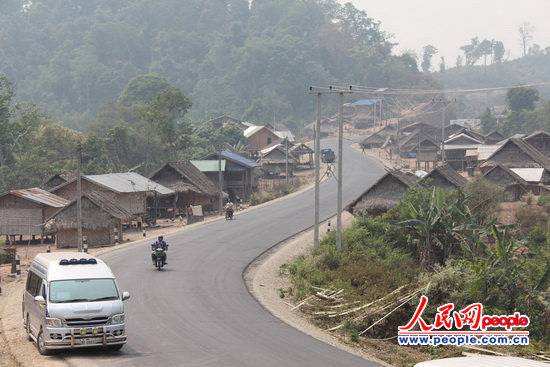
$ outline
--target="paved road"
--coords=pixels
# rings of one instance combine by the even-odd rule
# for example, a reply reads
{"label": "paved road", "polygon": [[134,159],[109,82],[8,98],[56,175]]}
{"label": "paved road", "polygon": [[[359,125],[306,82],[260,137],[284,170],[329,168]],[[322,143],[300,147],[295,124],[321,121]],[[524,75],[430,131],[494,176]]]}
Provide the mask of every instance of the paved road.
{"label": "paved road", "polygon": [[[98,351],[63,353],[70,364],[81,367],[95,363],[112,366],[295,366],[379,366],[325,344],[281,322],[258,304],[247,291],[241,274],[247,265],[262,252],[286,238],[312,225],[313,221],[313,189],[292,198],[244,213],[236,213],[234,221],[216,221],[166,237],[171,246],[168,255],[169,264],[162,273],[152,268],[149,245],[135,246],[102,256],[116,273],[121,289],[131,291],[132,298],[126,302],[127,328],[130,341],[121,351],[91,358]],[[383,170],[379,164],[347,146],[344,152],[344,206],[382,174]],[[332,178],[321,185],[321,219],[336,213],[336,181]],[[334,140],[322,144],[334,148]]]}

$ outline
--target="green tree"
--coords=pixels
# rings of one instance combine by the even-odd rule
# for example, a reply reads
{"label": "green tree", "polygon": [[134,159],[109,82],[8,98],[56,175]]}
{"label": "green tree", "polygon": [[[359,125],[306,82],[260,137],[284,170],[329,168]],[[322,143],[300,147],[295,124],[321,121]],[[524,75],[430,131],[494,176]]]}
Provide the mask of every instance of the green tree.
{"label": "green tree", "polygon": [[438,49],[432,45],[428,45],[423,48],[422,62],[421,64],[422,70],[426,73],[428,73],[430,69],[431,65],[431,60],[434,55],[438,52]]}
{"label": "green tree", "polygon": [[147,74],[143,75],[139,75],[131,79],[126,86],[119,97],[118,102],[120,105],[130,107],[137,104],[145,105],[151,102],[159,92],[168,88],[171,86],[165,78],[157,74]]}
{"label": "green tree", "polygon": [[0,76],[0,167],[6,165],[12,161],[19,149],[42,122],[42,117],[37,110],[35,106],[31,105],[24,106],[14,102],[15,94],[13,87],[13,83],[5,77]]}
{"label": "green tree", "polygon": [[519,86],[521,87],[516,87],[509,90],[506,95],[506,100],[509,107],[512,111],[519,112],[525,110],[531,110],[535,109],[535,104],[539,99],[539,93],[537,89],[529,87],[523,87]]}
{"label": "green tree", "polygon": [[494,62],[497,63],[501,63],[505,54],[505,50],[504,45],[501,41],[497,41],[493,42],[493,48]]}
{"label": "green tree", "polygon": [[[178,151],[182,150],[189,147],[192,130],[190,123],[184,120],[184,116],[191,106],[191,101],[178,89],[173,87],[169,87],[158,92],[152,101],[141,109],[142,117],[149,127],[149,133],[158,135],[160,147],[155,149],[160,153],[167,148],[169,152],[169,159],[173,160],[178,158]],[[149,150],[154,147],[148,147]]]}
{"label": "green tree", "polygon": [[488,107],[485,112],[480,116],[479,117],[483,133],[488,133],[494,130],[496,130],[497,126],[497,119],[493,116],[491,111]]}

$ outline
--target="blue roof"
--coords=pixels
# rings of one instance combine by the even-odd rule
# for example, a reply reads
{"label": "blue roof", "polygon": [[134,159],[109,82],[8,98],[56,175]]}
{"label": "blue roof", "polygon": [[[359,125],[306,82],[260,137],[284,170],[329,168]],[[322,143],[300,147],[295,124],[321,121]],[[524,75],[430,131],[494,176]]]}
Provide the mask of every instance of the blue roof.
{"label": "blue roof", "polygon": [[260,165],[256,162],[247,158],[237,154],[228,150],[225,150],[221,152],[222,158],[236,162],[241,164],[249,168],[259,167]]}
{"label": "blue roof", "polygon": [[[225,150],[221,152],[221,154],[222,158],[233,162],[246,167],[247,168],[251,168],[258,167],[261,165],[256,162],[247,158],[237,154],[228,150]],[[209,159],[212,157],[217,157],[217,152],[214,152],[209,154],[205,157],[201,159]],[[227,170],[227,166],[226,164],[226,168]]]}
{"label": "blue roof", "polygon": [[371,105],[379,102],[383,100],[381,99],[362,99],[350,104],[353,106],[362,106]]}

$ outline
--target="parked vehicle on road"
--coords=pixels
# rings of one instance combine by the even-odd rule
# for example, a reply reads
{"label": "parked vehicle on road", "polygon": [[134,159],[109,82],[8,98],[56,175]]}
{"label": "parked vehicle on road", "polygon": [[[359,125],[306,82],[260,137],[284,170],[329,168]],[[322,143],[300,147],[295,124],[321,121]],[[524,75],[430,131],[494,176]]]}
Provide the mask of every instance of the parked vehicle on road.
{"label": "parked vehicle on road", "polygon": [[39,354],[48,354],[55,349],[61,349],[97,346],[104,346],[111,350],[119,350],[126,343],[125,320],[123,301],[130,297],[129,292],[120,292],[115,277],[110,269],[102,260],[84,253],[57,252],[38,254],[31,263],[22,302],[22,316],[28,339],[36,342]]}
{"label": "parked vehicle on road", "polygon": [[322,149],[321,152],[321,158],[322,162],[327,163],[332,163],[334,162],[336,157],[334,152],[332,149],[328,148],[326,149]]}

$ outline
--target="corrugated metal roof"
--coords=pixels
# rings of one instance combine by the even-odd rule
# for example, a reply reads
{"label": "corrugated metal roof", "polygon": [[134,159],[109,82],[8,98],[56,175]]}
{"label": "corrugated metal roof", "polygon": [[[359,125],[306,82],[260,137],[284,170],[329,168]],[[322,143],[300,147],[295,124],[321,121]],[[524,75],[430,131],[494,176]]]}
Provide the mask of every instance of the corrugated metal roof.
{"label": "corrugated metal roof", "polygon": [[65,206],[71,202],[65,199],[46,191],[39,188],[32,188],[30,189],[26,189],[14,190],[10,191],[11,194],[42,204],[57,208],[61,208]]}
{"label": "corrugated metal roof", "polygon": [[523,179],[528,182],[535,183],[537,183],[541,181],[544,170],[544,168],[510,168],[510,170],[517,174],[519,176]]}
{"label": "corrugated metal roof", "polygon": [[[198,169],[202,172],[217,172],[219,169],[219,161],[217,160],[191,160],[190,162]],[[226,161],[227,160],[221,160],[221,170],[225,172]]]}
{"label": "corrugated metal roof", "polygon": [[116,173],[97,175],[86,175],[84,178],[97,184],[119,193],[142,192],[147,192],[154,191],[161,195],[167,195],[174,194],[174,191],[151,180],[134,172],[128,172],[124,173]]}
{"label": "corrugated metal roof", "polygon": [[460,134],[454,134],[449,137],[449,139],[445,140],[445,144],[449,144],[453,141],[458,139],[461,138],[461,137],[466,139],[472,141],[473,144],[482,144],[482,141],[479,140],[467,134],[463,133],[458,133]]}
{"label": "corrugated metal roof", "polygon": [[295,141],[295,137],[293,133],[289,130],[281,130],[279,131],[274,131],[275,134],[281,139],[289,139],[287,140],[291,142]]}
{"label": "corrugated metal roof", "polygon": [[256,162],[247,158],[227,150],[221,152],[222,158],[236,162],[237,162],[249,168],[259,167],[260,165]]}
{"label": "corrugated metal roof", "polygon": [[478,160],[486,160],[495,152],[502,146],[499,145],[481,145],[477,147],[478,156]]}
{"label": "corrugated metal roof", "polygon": [[247,138],[254,134],[258,131],[265,127],[263,126],[259,126],[253,125],[244,130],[244,136]]}

